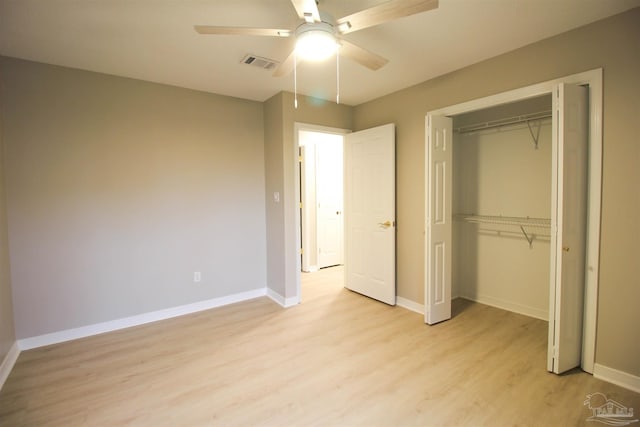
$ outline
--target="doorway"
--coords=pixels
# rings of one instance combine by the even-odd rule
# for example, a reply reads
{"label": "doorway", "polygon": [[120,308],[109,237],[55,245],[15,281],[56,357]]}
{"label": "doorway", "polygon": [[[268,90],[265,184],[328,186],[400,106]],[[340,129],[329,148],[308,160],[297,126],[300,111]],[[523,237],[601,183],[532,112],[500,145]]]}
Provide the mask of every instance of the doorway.
{"label": "doorway", "polygon": [[[294,123],[294,139],[296,160],[296,204],[297,240],[299,251],[296,270],[297,300],[303,302],[302,285],[302,274],[307,282],[320,270],[319,256],[321,246],[326,247],[328,239],[331,243],[331,250],[323,249],[333,255],[337,255],[330,263],[335,262],[335,258],[344,258],[344,239],[339,235],[344,233],[343,226],[343,190],[338,196],[334,193],[327,196],[328,200],[326,207],[332,206],[331,211],[322,212],[318,207],[318,189],[320,193],[320,202],[322,207],[323,193],[331,192],[339,184],[343,189],[343,169],[336,171],[338,162],[328,162],[320,165],[320,171],[317,170],[318,150],[325,157],[334,153],[339,148],[343,150],[343,138],[351,130],[303,123]],[[328,218],[324,226],[333,230],[334,236],[327,239],[320,237],[318,217],[322,215]],[[329,217],[328,212],[333,212],[333,218]],[[338,259],[339,265],[343,263],[343,259]],[[333,176],[325,180],[326,175]],[[342,163],[342,155],[340,155],[340,163]],[[320,181],[319,189],[316,181]],[[327,258],[320,261],[326,263]]]}
{"label": "doorway", "polygon": [[[299,151],[301,132],[306,131],[343,135],[343,148],[344,214],[335,209],[332,214],[344,221],[344,287],[387,304],[396,305],[395,272],[395,125],[392,123],[352,133],[345,130],[328,128],[306,124],[296,123],[294,129],[295,141],[294,146],[295,160],[295,200],[296,236],[298,248],[302,249],[303,222],[300,204],[302,187]],[[296,302],[301,302],[301,290],[302,252],[296,257]]]}
{"label": "doorway", "polygon": [[299,150],[300,178],[301,242],[302,246],[301,263],[303,272],[311,273],[323,268],[343,265],[343,204],[343,135],[337,134],[304,130],[300,130],[298,136]]}
{"label": "doorway", "polygon": [[[439,176],[432,176],[447,160],[432,165],[434,157],[432,147],[439,149],[450,144],[451,132],[446,131],[444,124],[439,130],[440,117],[451,126],[449,117],[522,100],[550,94],[554,96],[554,111],[563,111],[557,108],[556,99],[562,99],[563,85],[582,86],[588,94],[585,100],[587,111],[586,143],[589,162],[584,164],[587,171],[584,182],[589,191],[583,204],[586,208],[584,241],[581,246],[585,251],[582,257],[584,265],[581,271],[583,278],[580,293],[584,295],[580,302],[580,314],[584,308],[584,315],[572,316],[580,325],[582,334],[574,339],[580,341],[579,348],[582,370],[592,373],[594,368],[600,229],[602,134],[602,69],[590,71],[476,100],[430,112],[427,116],[426,185],[428,192],[426,199],[426,215],[425,264],[426,268],[425,285],[425,318],[427,322],[434,306],[449,299],[449,311],[451,285],[450,262],[451,244],[432,240],[433,231],[447,225],[450,229],[453,218],[450,211],[444,216],[434,215],[444,211],[445,198],[451,195],[431,186]],[[552,198],[552,211],[557,208],[558,224],[551,223],[552,233],[562,221],[561,204],[555,205],[562,197],[562,187],[558,187],[559,194]],[[570,249],[551,243],[551,259],[561,259]],[[554,174],[562,175],[562,161],[558,161],[558,156],[562,157],[562,149],[559,145],[558,151],[554,153]],[[550,325],[560,323],[557,306],[551,304],[549,309]],[[562,270],[559,261],[553,268],[552,275],[559,277]],[[549,346],[549,357],[558,352],[558,348]],[[561,117],[554,126],[554,135],[563,121]],[[550,289],[550,302],[554,301],[553,296],[558,284],[555,289]],[[450,162],[447,168],[441,167],[442,172],[450,169]],[[550,326],[550,343],[553,330]],[[436,255],[440,253],[441,257],[432,256],[432,252]],[[437,263],[446,258],[448,262]],[[444,280],[448,270],[450,275]],[[554,175],[554,180],[561,179]],[[440,252],[432,250],[441,248]],[[556,238],[559,243],[563,240]]]}

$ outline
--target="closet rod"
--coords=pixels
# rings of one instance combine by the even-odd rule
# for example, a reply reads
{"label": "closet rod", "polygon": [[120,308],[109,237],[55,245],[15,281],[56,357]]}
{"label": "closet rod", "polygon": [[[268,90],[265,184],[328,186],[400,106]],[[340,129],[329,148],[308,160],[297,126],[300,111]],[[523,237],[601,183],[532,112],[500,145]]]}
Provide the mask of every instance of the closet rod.
{"label": "closet rod", "polygon": [[[518,227],[529,244],[529,248],[533,248],[533,242],[537,235],[528,233],[525,228],[539,228],[548,229],[551,225],[550,219],[544,218],[518,217],[508,217],[497,215],[499,216],[467,214],[457,214],[453,216],[455,219],[477,224],[487,224]],[[497,234],[501,234],[499,230]]]}
{"label": "closet rod", "polygon": [[552,110],[547,110],[538,112],[501,119],[469,125],[456,128],[455,131],[459,133],[467,133],[499,127],[539,120],[552,117]]}
{"label": "closet rod", "polygon": [[544,218],[520,217],[511,217],[499,215],[493,215],[495,216],[487,215],[465,214],[454,214],[455,219],[462,220],[468,222],[484,224],[506,225],[544,228],[550,228],[551,223],[550,219]]}

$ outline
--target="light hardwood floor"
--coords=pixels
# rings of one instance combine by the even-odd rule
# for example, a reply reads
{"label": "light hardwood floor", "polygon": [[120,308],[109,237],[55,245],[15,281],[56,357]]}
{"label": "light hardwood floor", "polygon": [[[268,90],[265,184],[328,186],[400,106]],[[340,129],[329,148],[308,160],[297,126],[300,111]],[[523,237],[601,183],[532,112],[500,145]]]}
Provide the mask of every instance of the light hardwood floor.
{"label": "light hardwood floor", "polygon": [[455,300],[453,319],[435,326],[424,325],[422,316],[399,307],[387,306],[341,288],[342,274],[340,267],[303,276],[303,304],[284,310],[266,297],[191,315],[57,345],[23,352],[0,394],[0,426],[256,426],[260,425],[281,426],[313,425],[322,426],[553,426],[598,425],[585,419],[592,414],[583,403],[589,393],[600,392],[640,413],[640,395],[598,380],[577,370],[561,377],[545,372],[547,322],[462,300]]}

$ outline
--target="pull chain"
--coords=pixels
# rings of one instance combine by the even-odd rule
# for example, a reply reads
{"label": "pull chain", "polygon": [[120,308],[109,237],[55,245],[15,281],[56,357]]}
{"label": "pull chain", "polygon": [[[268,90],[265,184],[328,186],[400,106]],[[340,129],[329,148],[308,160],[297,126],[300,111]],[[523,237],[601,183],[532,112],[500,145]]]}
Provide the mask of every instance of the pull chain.
{"label": "pull chain", "polygon": [[294,106],[296,110],[298,108],[297,89],[297,54],[294,50]]}
{"label": "pull chain", "polygon": [[336,65],[337,69],[336,74],[336,84],[337,88],[336,101],[337,104],[340,104],[340,88],[339,69],[340,71],[339,64],[339,47],[340,49],[339,45],[336,49]]}

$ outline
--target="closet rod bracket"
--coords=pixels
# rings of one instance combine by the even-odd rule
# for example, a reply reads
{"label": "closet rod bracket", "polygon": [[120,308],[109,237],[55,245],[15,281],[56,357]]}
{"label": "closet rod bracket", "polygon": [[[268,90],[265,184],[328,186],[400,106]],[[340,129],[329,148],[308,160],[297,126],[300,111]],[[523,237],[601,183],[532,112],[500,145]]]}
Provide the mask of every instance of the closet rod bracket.
{"label": "closet rod bracket", "polygon": [[524,228],[524,226],[520,225],[520,228],[522,232],[529,244],[529,248],[531,249],[533,248],[532,244],[535,237],[535,235],[531,234],[533,235],[529,236]]}
{"label": "closet rod bracket", "polygon": [[537,126],[536,134],[534,136],[534,133],[531,124],[531,120],[527,120],[526,122],[531,136],[534,142],[535,147],[536,151],[538,149],[538,145],[541,127],[542,125],[542,121],[540,120],[536,120]]}

